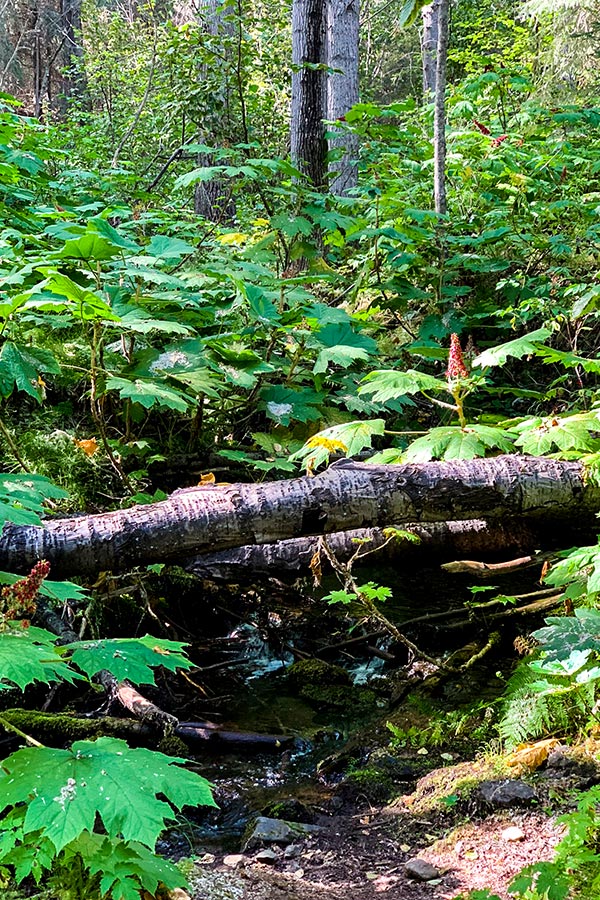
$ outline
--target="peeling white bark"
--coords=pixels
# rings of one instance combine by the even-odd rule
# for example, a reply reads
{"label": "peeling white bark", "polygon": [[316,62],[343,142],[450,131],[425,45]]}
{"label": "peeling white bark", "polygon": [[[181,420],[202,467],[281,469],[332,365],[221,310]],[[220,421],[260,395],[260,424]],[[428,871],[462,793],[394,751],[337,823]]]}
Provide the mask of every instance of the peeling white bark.
{"label": "peeling white bark", "polygon": [[383,466],[344,462],[335,464],[320,475],[270,483],[196,487],[178,492],[164,502],[96,515],[49,521],[42,527],[6,525],[0,537],[0,568],[17,572],[28,571],[38,558],[51,562],[53,576],[90,575],[109,570],[118,571],[153,562],[180,561],[193,555],[255,543],[261,544],[309,535],[406,522],[434,522],[482,518],[491,521],[526,518],[564,522],[593,517],[600,506],[600,487],[586,481],[581,464],[541,458],[501,456],[492,459]]}

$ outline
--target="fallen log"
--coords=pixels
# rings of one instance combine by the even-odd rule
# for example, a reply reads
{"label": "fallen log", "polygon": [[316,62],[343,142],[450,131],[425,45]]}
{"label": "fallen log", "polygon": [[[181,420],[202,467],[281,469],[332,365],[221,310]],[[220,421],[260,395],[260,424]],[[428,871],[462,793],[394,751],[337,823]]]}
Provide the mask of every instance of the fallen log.
{"label": "fallen log", "polygon": [[[339,562],[347,562],[356,555],[358,561],[377,550],[377,566],[384,562],[409,563],[420,558],[425,550],[428,559],[454,557],[466,552],[477,555],[533,551],[546,539],[543,529],[525,521],[493,522],[478,519],[423,524],[409,523],[393,526],[419,539],[416,543],[407,538],[390,538],[383,528],[356,529],[329,534],[326,541]],[[293,578],[311,574],[311,560],[320,548],[320,535],[279,541],[269,544],[254,544],[202,555],[187,562],[185,568],[199,577],[233,582],[249,580],[254,581],[263,574],[282,577],[287,573]]]}
{"label": "fallen log", "polygon": [[102,514],[48,521],[42,526],[5,524],[0,540],[0,568],[15,572],[27,572],[38,559],[48,559],[55,577],[92,576],[101,571],[124,571],[134,566],[157,562],[181,561],[191,555],[251,544],[263,544],[297,537],[405,522],[434,522],[484,518],[489,521],[521,519],[561,522],[592,520],[600,505],[600,485],[586,478],[581,463],[529,457],[501,456],[489,459],[451,461],[391,466],[378,466],[342,461],[317,476],[260,484],[207,485],[177,492],[166,501]]}

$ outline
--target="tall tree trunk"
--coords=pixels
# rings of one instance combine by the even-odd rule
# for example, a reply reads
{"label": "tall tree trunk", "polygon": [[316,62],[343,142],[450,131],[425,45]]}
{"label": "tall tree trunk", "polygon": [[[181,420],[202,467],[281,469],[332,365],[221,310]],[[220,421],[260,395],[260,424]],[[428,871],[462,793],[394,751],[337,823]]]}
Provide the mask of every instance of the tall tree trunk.
{"label": "tall tree trunk", "polygon": [[426,5],[421,9],[422,21],[421,46],[423,81],[423,94],[426,102],[430,102],[435,93],[437,48],[439,31],[438,24],[440,0],[433,0],[433,2]]}
{"label": "tall tree trunk", "polygon": [[[196,185],[194,195],[194,209],[196,214],[212,222],[232,221],[235,215],[235,205],[231,197],[231,191],[226,179],[214,178],[207,181],[200,182]],[[232,34],[232,23],[226,19],[231,10],[225,0],[201,0],[199,11],[205,32],[213,38],[220,36],[230,38]],[[203,132],[199,135],[201,142],[208,144],[218,144],[223,138],[219,126],[220,115],[212,113],[205,117]],[[197,161],[198,167],[209,167],[215,162],[209,154],[198,154]],[[224,84],[228,78],[226,58],[222,58],[219,66]],[[199,78],[206,79],[207,69],[204,65]]]}
{"label": "tall tree trunk", "polygon": [[593,520],[600,505],[600,487],[586,478],[582,464],[541,458],[501,456],[490,459],[383,466],[345,462],[335,464],[320,475],[264,484],[240,484],[198,487],[176,492],[168,501],[109,513],[47,522],[43,527],[6,524],[0,536],[0,569],[18,572],[26,571],[39,559],[49,560],[55,578],[76,574],[88,576],[107,570],[119,571],[150,562],[184,560],[195,554],[255,543],[266,543],[309,535],[404,522],[434,522],[478,518],[507,522],[511,517],[558,522]]}
{"label": "tall tree trunk", "polygon": [[66,111],[67,100],[74,99],[82,100],[86,92],[86,81],[82,63],[83,57],[83,49],[81,37],[82,22],[81,17],[81,0],[61,0],[61,20],[64,40],[63,47],[63,62],[62,85],[63,107]]}
{"label": "tall tree trunk", "polygon": [[449,32],[449,10],[450,0],[438,0],[438,34],[436,68],[434,119],[434,201],[435,211],[441,215],[446,215],[447,209],[445,167],[446,163],[446,102],[445,104],[447,60]]}
{"label": "tall tree trunk", "polygon": [[[327,7],[327,56],[328,68],[335,71],[329,73],[327,81],[327,118],[331,121],[342,120],[350,108],[359,101],[359,0],[329,0]],[[338,173],[331,183],[330,188],[332,193],[343,196],[358,185],[358,169],[356,161],[359,148],[358,136],[343,130],[330,127],[337,135],[329,139],[329,151],[342,148],[344,152],[342,158],[330,164],[330,171]]]}
{"label": "tall tree trunk", "polygon": [[290,135],[292,161],[314,188],[320,189],[325,182],[326,146],[324,120],[326,112],[326,0],[293,0],[292,13],[292,90]]}

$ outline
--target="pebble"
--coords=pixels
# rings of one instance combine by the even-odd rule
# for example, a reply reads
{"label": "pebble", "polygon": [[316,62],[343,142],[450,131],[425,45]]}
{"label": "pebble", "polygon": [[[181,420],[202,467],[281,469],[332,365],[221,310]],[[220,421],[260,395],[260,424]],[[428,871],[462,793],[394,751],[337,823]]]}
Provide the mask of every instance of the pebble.
{"label": "pebble", "polygon": [[436,867],[426,861],[419,858],[414,858],[407,861],[404,865],[405,872],[410,877],[418,881],[426,882],[441,877],[441,872]]}
{"label": "pebble", "polygon": [[231,854],[224,857],[222,861],[225,866],[235,869],[239,866],[244,862],[245,858],[242,854]]}
{"label": "pebble", "polygon": [[511,826],[506,828],[501,832],[501,836],[502,840],[509,842],[517,842],[522,840],[526,837],[524,833],[519,827],[515,826]]}
{"label": "pebble", "polygon": [[270,865],[274,865],[278,860],[278,855],[271,849],[264,849],[258,853],[254,857],[255,861],[260,863]]}

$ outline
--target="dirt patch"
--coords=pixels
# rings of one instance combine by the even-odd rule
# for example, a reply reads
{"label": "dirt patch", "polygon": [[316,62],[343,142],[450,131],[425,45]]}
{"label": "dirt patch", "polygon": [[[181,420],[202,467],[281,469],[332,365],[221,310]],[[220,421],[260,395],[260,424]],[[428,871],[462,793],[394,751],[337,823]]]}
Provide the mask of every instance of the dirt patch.
{"label": "dirt patch", "polygon": [[[199,881],[195,879],[194,900],[211,900],[215,897],[239,900],[377,900],[384,897],[390,900],[449,900],[474,889],[487,887],[504,900],[508,900],[508,887],[512,879],[523,867],[552,857],[554,848],[562,835],[553,818],[540,811],[512,812],[491,815],[480,822],[461,825],[448,836],[439,836],[439,826],[433,821],[418,819],[403,811],[395,813],[388,809],[355,816],[333,817],[325,821],[322,833],[299,847],[293,858],[286,858],[282,847],[273,865],[258,864],[252,855],[244,856],[235,872],[223,865],[223,857],[217,857],[211,866],[204,867]],[[404,871],[404,862],[416,856],[433,864],[440,872],[439,878],[427,883],[411,880]],[[502,833],[510,826],[518,827],[523,834],[522,840],[508,842]]]}

